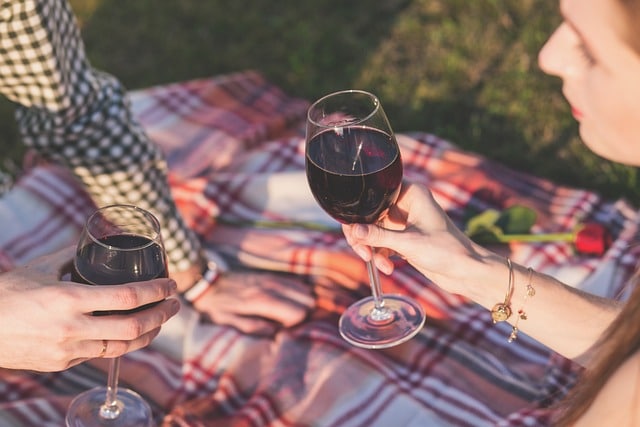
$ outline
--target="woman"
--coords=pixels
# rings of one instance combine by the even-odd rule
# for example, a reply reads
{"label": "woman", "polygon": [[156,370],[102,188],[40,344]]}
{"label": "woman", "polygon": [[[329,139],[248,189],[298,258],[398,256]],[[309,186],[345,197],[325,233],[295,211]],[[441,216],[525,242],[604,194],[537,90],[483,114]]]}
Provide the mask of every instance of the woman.
{"label": "woman", "polygon": [[[605,419],[607,425],[631,426],[640,423],[640,351],[640,291],[635,291],[626,306],[575,290],[548,276],[531,271],[474,243],[456,228],[426,189],[415,185],[406,185],[386,219],[379,225],[346,225],[342,227],[351,246],[365,261],[373,256],[368,246],[387,248],[374,256],[377,267],[388,275],[393,269],[389,254],[398,253],[422,273],[447,291],[463,295],[490,309],[495,321],[509,321],[513,326],[512,341],[521,330],[567,357],[579,360],[587,367],[584,379],[576,388],[559,413],[557,425],[601,425]],[[574,117],[579,121],[581,138],[592,151],[608,159],[640,167],[640,32],[637,25],[640,20],[640,0],[560,0],[563,21],[540,52],[539,63],[544,71],[563,79],[563,92],[571,106]],[[523,313],[515,313],[520,306]]]}

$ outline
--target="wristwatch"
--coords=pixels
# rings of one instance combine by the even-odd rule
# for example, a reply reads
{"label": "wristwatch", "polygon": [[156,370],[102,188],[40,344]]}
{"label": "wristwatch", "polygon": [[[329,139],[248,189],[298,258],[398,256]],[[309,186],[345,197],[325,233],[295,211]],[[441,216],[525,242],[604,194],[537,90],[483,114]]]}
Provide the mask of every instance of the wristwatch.
{"label": "wristwatch", "polygon": [[207,250],[205,257],[206,256],[207,261],[200,278],[196,282],[196,283],[182,294],[183,298],[189,303],[193,304],[206,293],[206,292],[228,268],[227,264],[221,256]]}

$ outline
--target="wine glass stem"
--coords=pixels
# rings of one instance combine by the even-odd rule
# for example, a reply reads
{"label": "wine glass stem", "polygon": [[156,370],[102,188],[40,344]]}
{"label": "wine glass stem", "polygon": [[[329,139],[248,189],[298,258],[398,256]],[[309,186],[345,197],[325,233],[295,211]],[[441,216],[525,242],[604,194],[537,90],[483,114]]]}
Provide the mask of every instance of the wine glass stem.
{"label": "wine glass stem", "polygon": [[100,416],[106,419],[114,419],[118,417],[122,409],[117,399],[118,380],[120,363],[120,358],[111,358],[108,375],[106,397],[105,402],[100,409]]}
{"label": "wine glass stem", "polygon": [[[372,295],[374,302],[374,307],[369,314],[372,319],[376,321],[384,321],[389,319],[391,315],[384,305],[384,300],[382,295],[378,271],[375,265],[372,257],[369,261],[366,262]],[[372,247],[372,253],[374,252]]]}

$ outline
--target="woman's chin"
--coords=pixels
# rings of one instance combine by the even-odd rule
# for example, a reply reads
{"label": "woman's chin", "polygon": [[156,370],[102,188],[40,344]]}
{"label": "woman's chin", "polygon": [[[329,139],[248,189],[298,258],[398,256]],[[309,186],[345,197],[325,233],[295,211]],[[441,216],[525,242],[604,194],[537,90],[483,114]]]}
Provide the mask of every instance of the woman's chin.
{"label": "woman's chin", "polygon": [[606,160],[630,166],[640,166],[640,146],[638,150],[630,150],[631,147],[626,147],[623,149],[616,144],[607,144],[604,140],[593,138],[586,138],[581,131],[580,135],[584,144],[596,155]]}

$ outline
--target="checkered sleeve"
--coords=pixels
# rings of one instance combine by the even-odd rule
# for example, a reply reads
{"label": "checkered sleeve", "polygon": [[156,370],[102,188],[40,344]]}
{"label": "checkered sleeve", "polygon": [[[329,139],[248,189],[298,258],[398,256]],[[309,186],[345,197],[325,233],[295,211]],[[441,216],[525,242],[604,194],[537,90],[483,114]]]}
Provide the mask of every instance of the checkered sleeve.
{"label": "checkered sleeve", "polygon": [[198,259],[200,248],[198,238],[185,224],[173,200],[167,180],[167,166],[162,153],[132,116],[125,90],[116,78],[91,67],[85,55],[84,47],[75,18],[66,0],[0,0],[0,92],[17,104],[16,117],[21,135],[25,143],[46,158],[69,167],[83,183],[98,206],[119,203],[135,204],[154,213],[160,220],[170,268],[176,270],[183,270]]}

